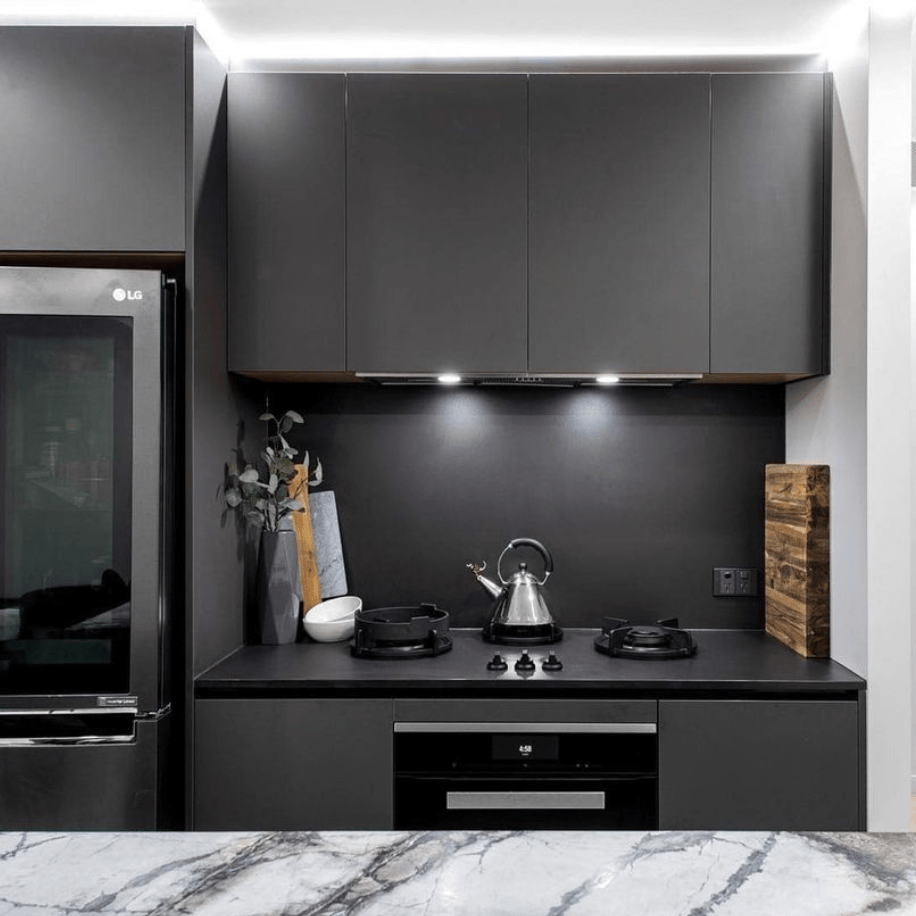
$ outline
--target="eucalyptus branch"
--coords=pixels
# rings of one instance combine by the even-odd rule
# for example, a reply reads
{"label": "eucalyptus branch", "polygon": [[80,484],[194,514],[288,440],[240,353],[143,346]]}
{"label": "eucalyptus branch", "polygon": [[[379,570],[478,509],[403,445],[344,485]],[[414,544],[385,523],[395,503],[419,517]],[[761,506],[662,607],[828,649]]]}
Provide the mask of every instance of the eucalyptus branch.
{"label": "eucalyptus branch", "polygon": [[[303,417],[296,411],[290,410],[278,418],[267,411],[258,418],[267,424],[266,443],[258,464],[245,462],[241,470],[236,462],[227,465],[224,487],[225,502],[229,507],[244,515],[248,521],[268,531],[277,531],[282,519],[290,513],[304,510],[302,481],[291,494],[290,483],[297,477],[294,459],[299,451],[290,445],[285,436],[295,425],[304,423]],[[318,486],[323,481],[323,469],[319,460],[314,468],[309,469],[309,455],[307,451],[301,463],[305,469],[305,482],[308,487]]]}

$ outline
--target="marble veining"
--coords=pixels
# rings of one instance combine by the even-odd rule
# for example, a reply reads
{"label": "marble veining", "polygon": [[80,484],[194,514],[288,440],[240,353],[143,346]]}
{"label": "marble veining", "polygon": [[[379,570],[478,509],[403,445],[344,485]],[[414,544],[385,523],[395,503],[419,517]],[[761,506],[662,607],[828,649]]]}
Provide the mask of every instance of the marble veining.
{"label": "marble veining", "polygon": [[794,916],[850,916],[875,913],[916,914],[916,840],[909,834],[824,833],[608,832],[441,832],[209,833],[0,833],[0,913],[27,916],[66,914],[248,916],[562,916]]}

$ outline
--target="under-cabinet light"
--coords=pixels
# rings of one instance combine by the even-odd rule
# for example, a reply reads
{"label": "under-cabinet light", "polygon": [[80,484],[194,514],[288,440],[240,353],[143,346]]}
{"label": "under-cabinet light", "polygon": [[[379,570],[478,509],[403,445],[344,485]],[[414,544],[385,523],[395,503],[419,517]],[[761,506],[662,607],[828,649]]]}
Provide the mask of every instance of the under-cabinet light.
{"label": "under-cabinet light", "polygon": [[446,373],[439,375],[437,379],[439,383],[446,385],[454,385],[459,384],[462,380],[460,375],[453,373]]}
{"label": "under-cabinet light", "polygon": [[597,376],[595,379],[596,383],[600,385],[610,385],[617,384],[620,380],[618,376],[610,374],[603,374]]}

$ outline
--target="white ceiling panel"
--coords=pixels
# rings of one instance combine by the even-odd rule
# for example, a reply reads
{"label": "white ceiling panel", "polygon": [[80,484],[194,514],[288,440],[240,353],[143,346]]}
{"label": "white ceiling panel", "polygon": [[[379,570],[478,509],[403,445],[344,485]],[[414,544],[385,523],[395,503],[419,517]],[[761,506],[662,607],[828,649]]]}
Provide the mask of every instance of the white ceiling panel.
{"label": "white ceiling panel", "polygon": [[232,62],[248,60],[316,60],[340,58],[478,58],[609,57],[807,54],[823,52],[836,23],[844,20],[850,8],[864,9],[866,0],[587,0],[157,0],[82,0],[0,0],[0,21],[38,22],[145,21],[188,21],[221,36]]}

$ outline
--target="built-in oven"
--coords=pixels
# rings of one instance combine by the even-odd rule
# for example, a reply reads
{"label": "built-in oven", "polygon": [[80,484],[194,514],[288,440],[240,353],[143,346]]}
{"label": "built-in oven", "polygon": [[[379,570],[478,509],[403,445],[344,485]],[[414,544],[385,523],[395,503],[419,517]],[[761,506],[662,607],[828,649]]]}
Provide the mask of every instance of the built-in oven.
{"label": "built-in oven", "polygon": [[550,829],[643,830],[657,828],[657,738],[655,721],[510,721],[396,721],[394,737],[395,773],[394,800],[396,829]]}

